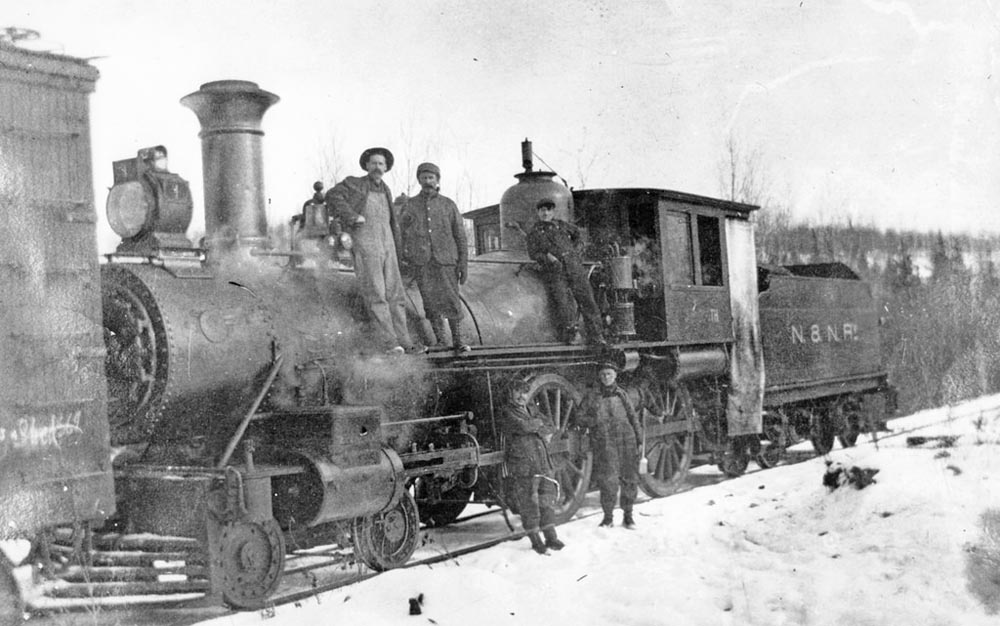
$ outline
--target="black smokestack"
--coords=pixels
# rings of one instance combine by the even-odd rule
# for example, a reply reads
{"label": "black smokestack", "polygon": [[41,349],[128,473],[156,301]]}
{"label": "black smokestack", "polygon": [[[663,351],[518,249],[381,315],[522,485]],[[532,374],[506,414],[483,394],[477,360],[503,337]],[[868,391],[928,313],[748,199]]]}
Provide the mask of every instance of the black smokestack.
{"label": "black smokestack", "polygon": [[233,246],[263,247],[267,241],[266,199],[263,188],[261,120],[267,109],[279,100],[278,96],[260,89],[256,83],[237,80],[223,80],[203,84],[199,90],[182,98],[181,103],[194,111],[202,127],[201,131],[206,232],[206,246],[211,250]]}
{"label": "black smokestack", "polygon": [[533,171],[533,166],[532,143],[527,138],[521,143],[522,161],[522,165],[527,173]]}

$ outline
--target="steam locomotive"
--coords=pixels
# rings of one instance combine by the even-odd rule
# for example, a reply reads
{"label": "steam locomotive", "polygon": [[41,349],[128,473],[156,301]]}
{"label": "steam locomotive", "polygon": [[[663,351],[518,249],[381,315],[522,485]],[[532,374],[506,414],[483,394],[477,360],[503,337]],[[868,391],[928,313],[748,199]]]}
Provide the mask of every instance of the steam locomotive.
{"label": "steam locomotive", "polygon": [[[560,485],[559,516],[569,520],[590,487],[592,456],[577,408],[598,362],[613,360],[645,423],[644,452],[650,462],[640,484],[651,497],[672,494],[693,464],[712,463],[737,476],[754,456],[762,466],[777,463],[786,447],[808,436],[821,454],[839,437],[844,446],[892,410],[892,393],[879,362],[878,316],[868,287],[842,264],[760,268],[755,261],[751,205],[658,189],[569,190],[552,172],[534,170],[529,143],[522,146],[522,171],[498,204],[468,212],[476,247],[462,295],[475,340],[467,355],[442,349],[394,359],[370,351],[354,272],[325,246],[329,223],[319,191],[296,215],[293,245],[277,250],[268,241],[262,174],[262,117],[279,98],[248,81],[211,81],[181,100],[201,122],[206,236],[195,245],[186,236],[194,205],[185,179],[156,165],[157,146],[116,162],[106,215],[122,242],[98,264],[86,101],[98,77],[93,67],[70,57],[1,47],[0,80],[4,81],[0,151],[3,163],[0,271],[8,295],[3,307],[4,367],[11,382],[0,394],[0,538],[30,537],[34,578],[62,579],[28,601],[38,609],[54,598],[123,594],[194,593],[240,608],[264,607],[281,579],[287,547],[339,543],[374,571],[404,565],[418,544],[421,527],[451,523],[471,501],[508,506],[503,437],[496,426],[499,405],[513,381],[528,381],[531,400],[558,428],[551,447]],[[558,217],[576,222],[586,234],[585,258],[612,345],[602,348],[561,344],[540,273],[525,253],[525,236],[540,198],[555,199]],[[0,604],[23,609],[21,569],[6,561],[0,569]],[[178,564],[152,571],[146,565],[151,544]],[[415,334],[420,332],[420,294],[409,289]],[[127,573],[100,567],[127,557],[138,564]]]}

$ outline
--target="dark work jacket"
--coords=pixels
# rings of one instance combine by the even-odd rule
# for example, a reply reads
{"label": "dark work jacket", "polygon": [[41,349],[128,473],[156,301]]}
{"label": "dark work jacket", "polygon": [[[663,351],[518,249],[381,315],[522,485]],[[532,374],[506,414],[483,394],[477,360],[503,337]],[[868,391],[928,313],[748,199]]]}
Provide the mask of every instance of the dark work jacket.
{"label": "dark work jacket", "polygon": [[552,427],[543,420],[532,405],[522,408],[509,403],[503,413],[500,425],[506,439],[506,461],[510,475],[524,477],[538,474],[552,476],[553,469],[543,437],[553,431]]}
{"label": "dark work jacket", "polygon": [[414,265],[424,265],[432,261],[440,265],[457,265],[463,268],[467,265],[468,250],[463,218],[454,202],[450,199],[436,192],[428,193],[421,191],[418,195],[408,200],[401,211],[400,220],[402,247],[401,259],[406,263]]}
{"label": "dark work jacket", "polygon": [[[563,220],[555,219],[549,222],[536,221],[527,237],[527,250],[529,257],[537,262],[547,269],[557,269],[567,262],[583,263],[576,247],[580,241],[580,231],[578,227]],[[553,255],[562,263],[553,265],[547,258],[548,252]]]}
{"label": "dark work jacket", "polygon": [[[362,214],[365,208],[369,191],[372,185],[371,179],[368,175],[359,177],[348,176],[326,193],[325,200],[330,215],[339,221],[344,230],[350,232],[356,219]],[[399,229],[396,219],[391,191],[387,184],[383,179],[382,184],[389,210],[390,225],[396,249],[400,249]]]}
{"label": "dark work jacket", "polygon": [[611,395],[619,399],[624,407],[627,423],[610,424],[605,420],[598,419],[598,403],[605,397],[601,388],[591,392],[585,397],[581,407],[582,424],[590,428],[592,435],[592,443],[595,447],[596,457],[618,458],[623,453],[630,455],[635,454],[637,445],[641,442],[641,426],[639,416],[623,388],[616,385]]}

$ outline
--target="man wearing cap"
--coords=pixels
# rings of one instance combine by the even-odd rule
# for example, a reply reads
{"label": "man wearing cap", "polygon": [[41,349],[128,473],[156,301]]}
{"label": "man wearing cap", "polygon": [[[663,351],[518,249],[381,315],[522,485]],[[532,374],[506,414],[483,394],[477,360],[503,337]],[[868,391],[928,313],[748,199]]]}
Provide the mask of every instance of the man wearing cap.
{"label": "man wearing cap", "polygon": [[421,352],[427,349],[412,342],[408,332],[405,309],[405,295],[396,253],[399,234],[392,206],[392,194],[382,176],[393,167],[393,155],[387,148],[374,147],[363,151],[359,162],[368,175],[360,177],[349,176],[329,190],[325,199],[330,213],[352,237],[355,272],[365,304],[374,327],[387,353]]}
{"label": "man wearing cap", "polygon": [[580,255],[577,249],[580,239],[579,229],[575,225],[555,218],[555,202],[550,199],[543,199],[536,204],[538,218],[527,236],[527,251],[530,257],[540,265],[556,310],[557,320],[564,334],[563,340],[570,344],[580,344],[577,320],[573,307],[573,298],[583,315],[589,342],[596,345],[605,345],[601,317]]}
{"label": "man wearing cap", "polygon": [[458,352],[467,352],[471,349],[463,337],[461,322],[464,316],[464,308],[459,295],[459,285],[464,284],[467,273],[468,254],[466,236],[463,219],[455,203],[439,193],[440,169],[434,163],[424,162],[417,167],[417,178],[422,190],[419,194],[407,200],[400,214],[402,249],[401,260],[414,275],[423,301],[425,315],[430,322],[439,346],[445,345],[444,321],[447,320],[451,330],[453,349]]}
{"label": "man wearing cap", "polygon": [[641,436],[641,428],[638,415],[624,389],[617,384],[617,367],[611,363],[601,363],[598,368],[599,387],[587,395],[582,404],[581,422],[590,429],[592,447],[594,451],[594,471],[600,490],[600,501],[604,515],[599,527],[610,527],[614,524],[612,515],[617,497],[623,512],[623,526],[628,529],[634,529],[633,507],[638,491],[640,453],[638,447]]}

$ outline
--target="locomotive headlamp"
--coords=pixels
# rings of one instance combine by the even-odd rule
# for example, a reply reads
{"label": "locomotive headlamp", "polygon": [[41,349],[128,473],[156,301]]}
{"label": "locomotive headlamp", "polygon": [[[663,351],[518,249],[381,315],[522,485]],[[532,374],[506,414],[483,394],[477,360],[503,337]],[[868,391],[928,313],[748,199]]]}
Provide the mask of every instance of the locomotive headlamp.
{"label": "locomotive headlamp", "polygon": [[113,186],[109,191],[107,203],[107,217],[113,231],[119,236],[124,239],[132,238],[142,232],[148,223],[152,221],[155,205],[155,200],[144,186],[139,181],[129,181]]}
{"label": "locomotive headlamp", "polygon": [[115,185],[109,191],[106,208],[108,221],[114,232],[123,239],[118,251],[149,253],[163,247],[180,248],[191,248],[185,234],[190,223],[193,203],[188,183],[179,176],[164,170],[166,149],[161,146],[139,150],[135,158],[113,162]]}

